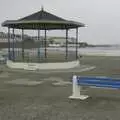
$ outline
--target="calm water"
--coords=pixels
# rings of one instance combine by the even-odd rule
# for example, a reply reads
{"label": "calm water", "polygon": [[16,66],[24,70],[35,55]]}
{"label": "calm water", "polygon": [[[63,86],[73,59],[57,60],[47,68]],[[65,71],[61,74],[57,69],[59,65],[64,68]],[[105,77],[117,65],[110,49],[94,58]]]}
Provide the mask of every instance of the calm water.
{"label": "calm water", "polygon": [[[116,56],[120,56],[120,47],[92,47],[94,48],[90,47],[92,48],[89,47],[87,48],[79,48],[78,50],[80,54],[91,55],[89,54],[96,55],[105,55]],[[65,51],[65,48],[49,48],[49,50],[60,51]],[[68,47],[69,51],[75,51],[75,48],[69,48]]]}
{"label": "calm water", "polygon": [[[88,55],[106,55],[110,56],[108,55],[113,56],[120,56],[120,47],[90,47],[86,48],[80,48],[78,49],[79,53],[79,54]],[[64,53],[65,49],[66,48],[47,48],[48,51],[52,51],[56,52],[59,51],[63,51]],[[30,53],[36,52],[39,50],[35,48],[33,49],[30,50],[30,51],[26,49],[25,51],[28,52],[32,52]],[[70,52],[71,51],[75,51],[77,49],[75,48],[68,48]],[[40,51],[43,52],[44,52],[44,48],[40,48]],[[7,52],[8,50],[7,49],[3,49],[2,51]],[[17,52],[17,50],[21,51],[20,47],[19,49],[16,49]]]}

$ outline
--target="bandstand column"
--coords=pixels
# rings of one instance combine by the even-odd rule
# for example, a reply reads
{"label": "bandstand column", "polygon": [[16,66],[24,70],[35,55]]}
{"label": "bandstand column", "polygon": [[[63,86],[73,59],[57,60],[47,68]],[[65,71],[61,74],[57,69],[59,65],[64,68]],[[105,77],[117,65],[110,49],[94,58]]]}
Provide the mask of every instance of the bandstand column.
{"label": "bandstand column", "polygon": [[22,28],[22,59],[24,62],[24,30]]}
{"label": "bandstand column", "polygon": [[78,59],[78,28],[76,28],[76,59]]}
{"label": "bandstand column", "polygon": [[10,49],[11,45],[10,47],[10,27],[8,27],[8,59],[11,60]]}
{"label": "bandstand column", "polygon": [[38,61],[40,61],[40,49],[41,45],[40,40],[40,30],[38,30],[38,45],[39,43],[38,48]]}
{"label": "bandstand column", "polygon": [[47,58],[47,33],[46,35],[47,32],[45,28],[45,42],[44,40],[45,46],[44,45],[45,49],[45,58]]}
{"label": "bandstand column", "polygon": [[65,58],[67,61],[68,57],[68,29],[66,29],[66,54]]}
{"label": "bandstand column", "polygon": [[15,50],[14,52],[15,44],[14,46],[15,42],[14,44],[15,40],[15,38],[14,27],[12,33],[13,31],[13,34],[12,39],[13,37],[12,46],[12,54],[13,52],[12,57],[13,62],[15,59]]}

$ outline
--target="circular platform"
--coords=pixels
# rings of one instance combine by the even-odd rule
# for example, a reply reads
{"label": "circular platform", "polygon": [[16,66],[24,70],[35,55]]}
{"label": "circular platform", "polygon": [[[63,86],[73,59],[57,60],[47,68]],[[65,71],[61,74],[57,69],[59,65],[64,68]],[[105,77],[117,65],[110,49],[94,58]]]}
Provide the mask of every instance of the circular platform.
{"label": "circular platform", "polygon": [[7,60],[7,66],[10,68],[22,69],[27,70],[48,70],[52,69],[50,70],[57,69],[68,69],[76,67],[80,65],[79,60],[78,60],[67,62],[52,63],[30,63],[18,62],[14,62],[10,60]]}

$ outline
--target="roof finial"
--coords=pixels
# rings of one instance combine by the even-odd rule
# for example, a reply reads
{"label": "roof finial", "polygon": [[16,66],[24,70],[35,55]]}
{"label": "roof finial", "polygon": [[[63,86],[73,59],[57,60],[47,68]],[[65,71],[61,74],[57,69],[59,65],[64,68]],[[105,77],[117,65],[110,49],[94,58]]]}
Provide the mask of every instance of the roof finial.
{"label": "roof finial", "polygon": [[44,8],[42,4],[41,9],[43,12],[44,10]]}

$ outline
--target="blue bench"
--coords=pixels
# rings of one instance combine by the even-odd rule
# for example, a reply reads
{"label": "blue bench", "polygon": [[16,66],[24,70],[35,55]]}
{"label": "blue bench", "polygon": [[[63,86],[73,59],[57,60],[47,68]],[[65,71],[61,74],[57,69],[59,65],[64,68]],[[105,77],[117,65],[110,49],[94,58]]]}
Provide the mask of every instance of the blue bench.
{"label": "blue bench", "polygon": [[108,88],[119,89],[120,87],[120,79],[116,79],[108,77],[89,77],[77,76],[73,76],[73,92],[72,96],[71,96],[68,98],[75,99],[79,99],[83,100],[89,97],[90,96],[85,95],[81,95],[81,89],[82,87],[80,86],[88,86],[93,87]]}

